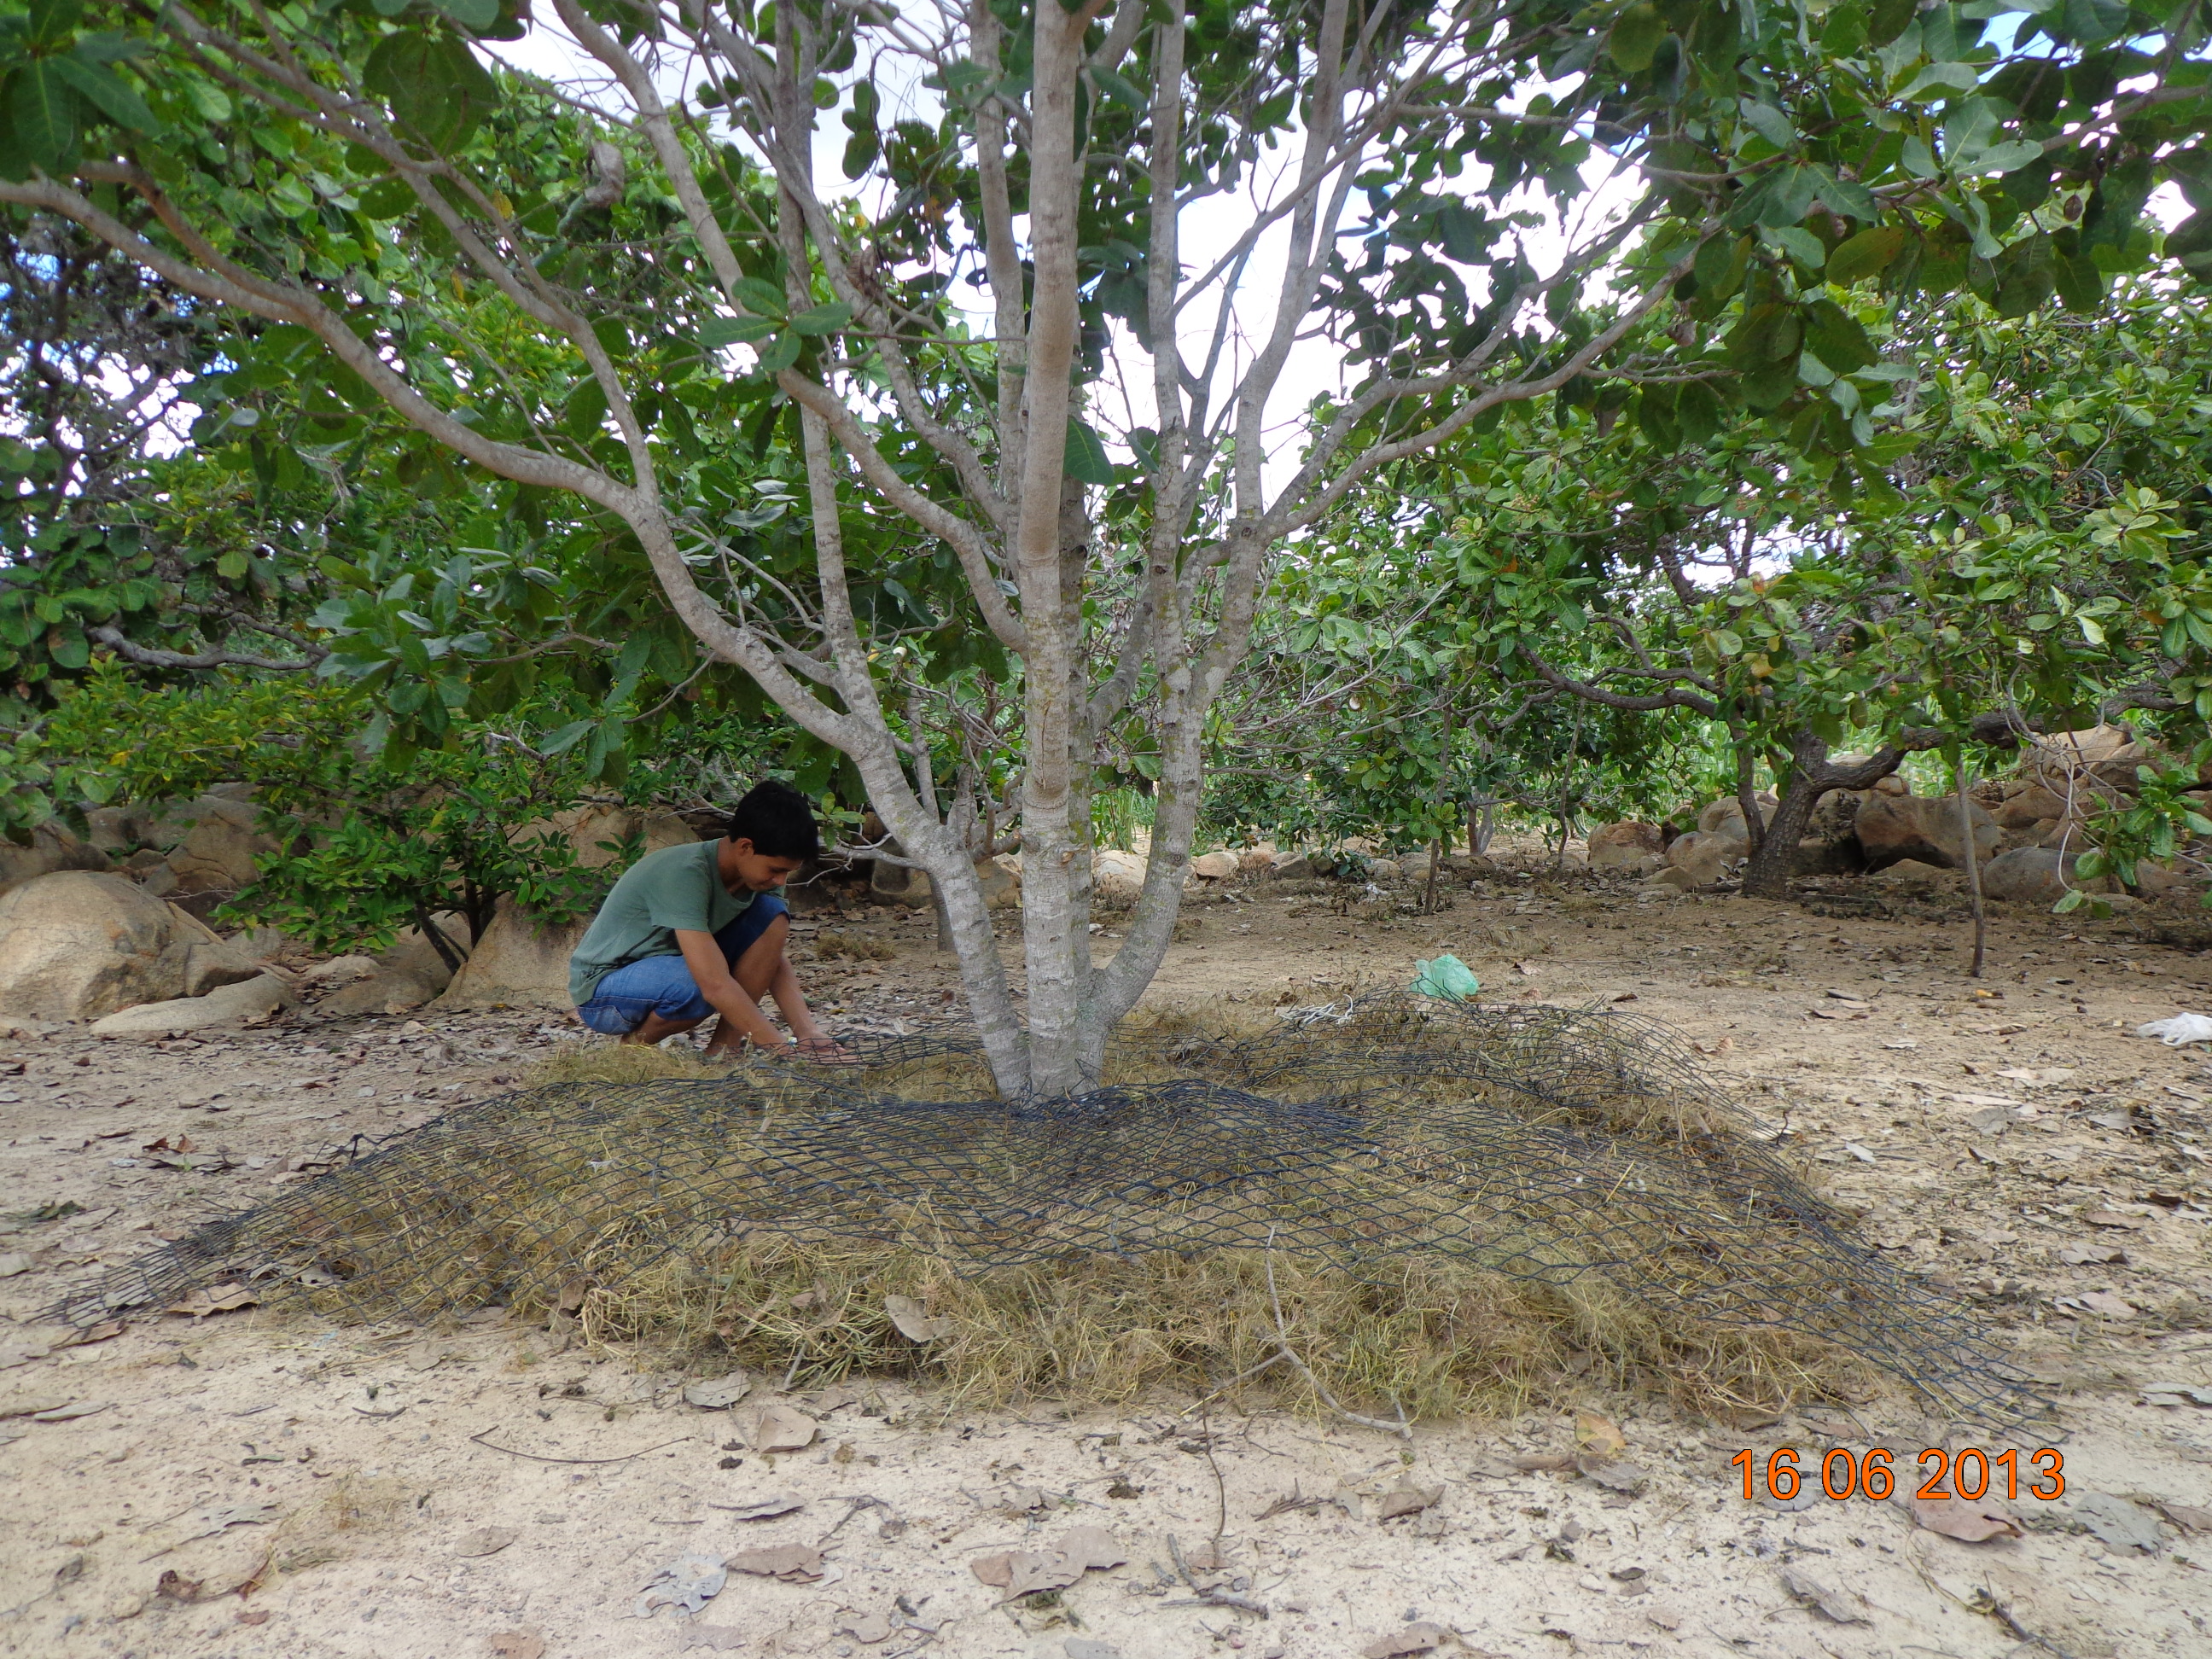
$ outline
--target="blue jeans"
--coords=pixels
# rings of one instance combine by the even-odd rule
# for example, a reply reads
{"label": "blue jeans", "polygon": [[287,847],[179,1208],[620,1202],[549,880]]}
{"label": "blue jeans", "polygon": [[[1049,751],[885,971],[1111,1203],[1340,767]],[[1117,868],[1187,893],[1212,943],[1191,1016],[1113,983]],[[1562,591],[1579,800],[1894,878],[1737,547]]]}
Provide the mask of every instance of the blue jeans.
{"label": "blue jeans", "polygon": [[[682,955],[648,957],[610,971],[599,982],[591,1000],[577,1011],[585,1025],[605,1035],[621,1036],[635,1030],[653,1013],[670,1021],[702,1021],[715,1011],[697,986]],[[743,955],[789,907],[781,896],[761,892],[738,918],[714,934],[716,942],[732,970]]]}

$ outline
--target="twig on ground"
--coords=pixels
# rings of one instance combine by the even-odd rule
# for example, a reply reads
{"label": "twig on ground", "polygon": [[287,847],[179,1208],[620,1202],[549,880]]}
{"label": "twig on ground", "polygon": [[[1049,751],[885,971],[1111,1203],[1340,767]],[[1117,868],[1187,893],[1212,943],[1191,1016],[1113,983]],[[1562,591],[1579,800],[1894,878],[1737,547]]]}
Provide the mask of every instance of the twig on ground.
{"label": "twig on ground", "polygon": [[492,1443],[483,1437],[495,1431],[489,1429],[468,1438],[471,1442],[489,1449],[544,1463],[589,1465],[609,1464],[627,1462],[694,1438],[690,1436],[679,1437],[621,1456],[603,1458],[585,1458],[544,1455]]}
{"label": "twig on ground", "polygon": [[1184,1559],[1176,1534],[1168,1534],[1166,1539],[1170,1555],[1178,1573],[1186,1585],[1198,1599],[1193,1602],[1168,1602],[1161,1604],[1167,1607],[1206,1606],[1230,1608],[1255,1613],[1263,1619],[1270,1617],[1269,1609],[1263,1604],[1225,1590],[1204,1587],[1197,1583]]}
{"label": "twig on ground", "polygon": [[1323,1404],[1338,1415],[1352,1423],[1396,1435],[1410,1442],[1413,1437],[1401,1405],[1394,1401],[1399,1420],[1395,1424],[1352,1413],[1342,1406],[1325,1388],[1310,1367],[1291,1351],[1276,1283],[1272,1257],[1276,1229],[1271,1228],[1263,1258],[1279,1342],[1283,1356],[1301,1373]]}

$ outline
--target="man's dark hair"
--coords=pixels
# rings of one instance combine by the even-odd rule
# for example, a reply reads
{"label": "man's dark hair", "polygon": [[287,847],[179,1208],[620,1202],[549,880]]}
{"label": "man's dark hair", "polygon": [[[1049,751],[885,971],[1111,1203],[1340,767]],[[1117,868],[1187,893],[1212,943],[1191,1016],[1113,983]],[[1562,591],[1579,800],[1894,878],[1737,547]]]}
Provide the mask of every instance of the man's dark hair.
{"label": "man's dark hair", "polygon": [[818,831],[807,799],[788,784],[771,780],[757,784],[739,800],[728,820],[726,834],[729,840],[750,840],[756,853],[767,857],[808,860],[817,856],[820,848]]}

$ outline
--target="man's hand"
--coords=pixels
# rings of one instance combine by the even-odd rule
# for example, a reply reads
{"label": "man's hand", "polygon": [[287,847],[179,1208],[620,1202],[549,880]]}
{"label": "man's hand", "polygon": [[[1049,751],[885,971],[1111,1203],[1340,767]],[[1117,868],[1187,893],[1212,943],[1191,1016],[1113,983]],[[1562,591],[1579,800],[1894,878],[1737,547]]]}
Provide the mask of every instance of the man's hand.
{"label": "man's hand", "polygon": [[836,1039],[823,1034],[817,1033],[796,1040],[789,1051],[799,1056],[824,1064],[857,1064],[857,1057]]}

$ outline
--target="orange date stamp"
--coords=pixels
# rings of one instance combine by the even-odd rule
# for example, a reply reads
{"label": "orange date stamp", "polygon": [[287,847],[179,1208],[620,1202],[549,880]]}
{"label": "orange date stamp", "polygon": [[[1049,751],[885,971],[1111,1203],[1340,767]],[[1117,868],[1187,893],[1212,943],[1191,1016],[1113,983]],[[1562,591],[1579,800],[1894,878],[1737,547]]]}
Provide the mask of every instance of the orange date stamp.
{"label": "orange date stamp", "polygon": [[[2023,1494],[2043,1501],[2057,1500],[2065,1491],[2063,1454],[2047,1447],[2026,1455],[2028,1478],[2022,1477],[2022,1454],[2013,1449],[1993,1455],[1971,1446],[1954,1453],[1941,1448],[1928,1448],[1917,1455],[1918,1480],[1911,1495],[1928,1500],[1957,1497],[1972,1503],[1996,1494],[2014,1501]],[[1753,1500],[1763,1479],[1765,1494],[1780,1504],[1795,1501],[1808,1480],[1816,1481],[1820,1494],[1838,1503],[1856,1497],[1882,1502],[1898,1492],[1899,1478],[1893,1452],[1879,1448],[1860,1454],[1845,1448],[1832,1448],[1820,1456],[1817,1468],[1800,1468],[1798,1452],[1784,1447],[1767,1455],[1762,1466],[1757,1452],[1746,1448],[1729,1461],[1742,1472],[1744,1498]],[[1907,1469],[1902,1479],[1913,1488],[1915,1473]]]}

